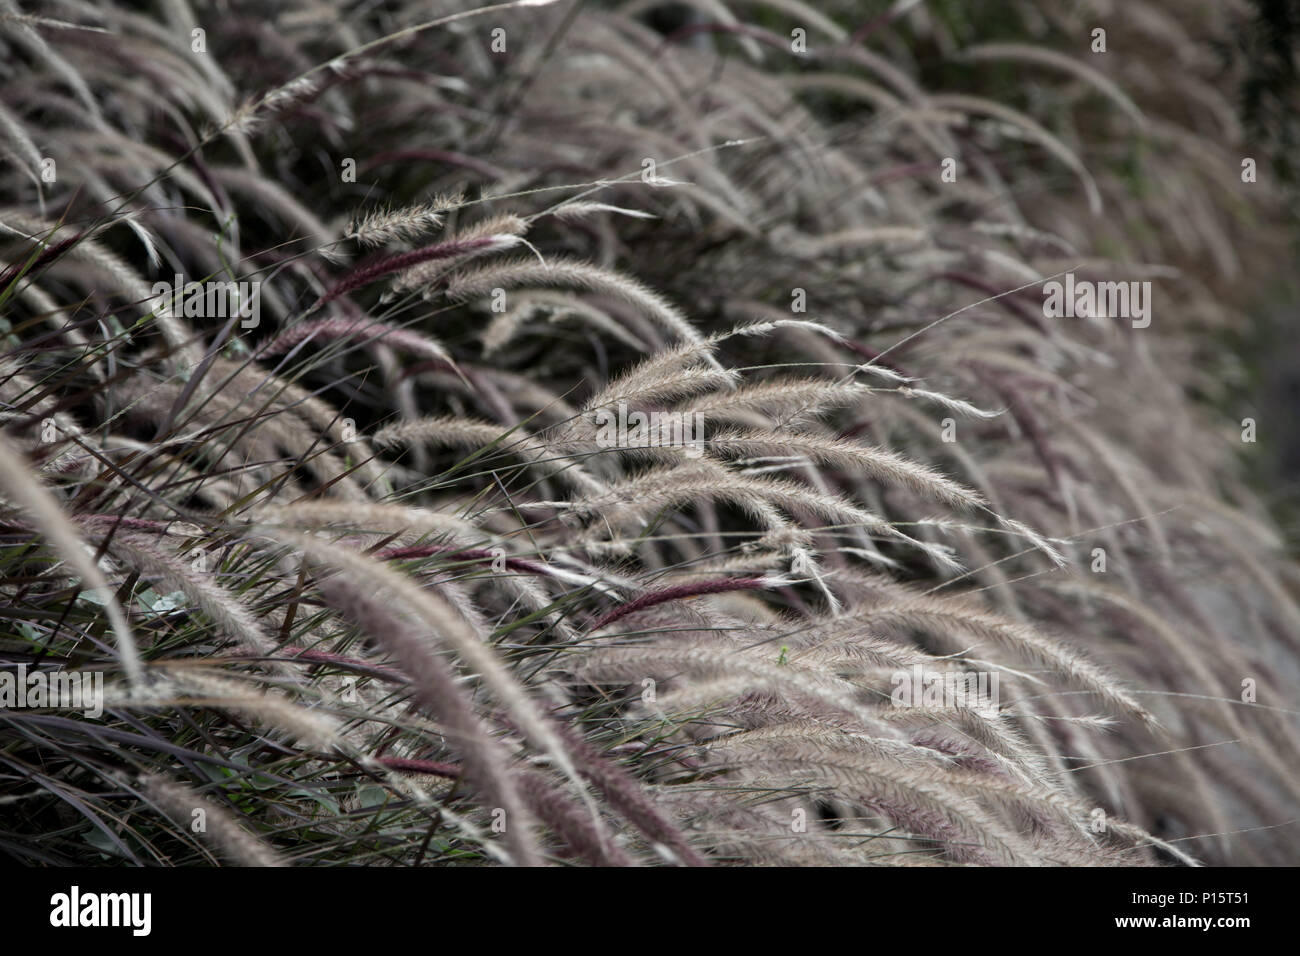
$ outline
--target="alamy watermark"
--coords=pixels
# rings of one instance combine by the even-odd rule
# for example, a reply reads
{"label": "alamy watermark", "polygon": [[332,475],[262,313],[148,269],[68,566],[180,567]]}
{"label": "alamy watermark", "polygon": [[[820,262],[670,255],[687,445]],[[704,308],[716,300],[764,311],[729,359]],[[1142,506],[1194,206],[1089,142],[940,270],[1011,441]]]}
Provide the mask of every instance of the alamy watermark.
{"label": "alamy watermark", "polygon": [[258,280],[186,282],[181,274],[176,274],[172,283],[158,281],[152,286],[153,310],[164,317],[181,318],[222,318],[239,317],[241,329],[254,329],[260,325],[261,284]]}
{"label": "alamy watermark", "polygon": [[1129,318],[1134,329],[1147,328],[1151,322],[1151,281],[1114,281],[1096,282],[1084,279],[1076,279],[1073,273],[1066,273],[1063,281],[1051,280],[1043,284],[1044,301],[1043,306],[1045,318]]}
{"label": "alamy watermark", "polygon": [[999,707],[999,674],[995,672],[973,671],[930,670],[917,663],[909,670],[896,670],[891,677],[892,686],[891,701],[894,706],[933,710],[969,709],[988,714],[997,714]]}
{"label": "alamy watermark", "polygon": [[152,896],[147,892],[97,893],[83,892],[74,884],[67,893],[56,893],[51,898],[50,925],[57,928],[98,927],[129,927],[135,937],[148,936],[151,931]]}
{"label": "alamy watermark", "polygon": [[596,445],[606,448],[683,447],[689,457],[701,457],[704,447],[704,421],[702,413],[671,411],[628,411],[626,402],[618,402],[617,412],[609,408],[601,408],[594,413],[597,427]]}
{"label": "alamy watermark", "polygon": [[103,688],[103,673],[96,671],[75,672],[46,670],[29,672],[26,664],[18,664],[16,672],[0,671],[0,708],[9,709],[38,708],[56,708],[82,711],[85,717],[97,719],[103,712],[104,697]]}

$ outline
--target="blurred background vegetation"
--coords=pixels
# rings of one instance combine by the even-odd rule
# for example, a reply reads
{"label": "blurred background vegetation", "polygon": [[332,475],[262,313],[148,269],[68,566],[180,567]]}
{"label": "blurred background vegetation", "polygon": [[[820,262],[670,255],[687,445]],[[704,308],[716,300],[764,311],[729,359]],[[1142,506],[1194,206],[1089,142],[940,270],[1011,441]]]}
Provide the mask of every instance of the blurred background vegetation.
{"label": "blurred background vegetation", "polygon": [[[1251,297],[1239,306],[1253,319],[1249,327],[1225,327],[1210,334],[1205,360],[1214,362],[1219,390],[1196,395],[1228,420],[1256,419],[1257,444],[1243,446],[1242,467],[1285,531],[1293,553],[1300,556],[1300,431],[1292,423],[1300,404],[1300,278],[1292,268],[1268,272],[1245,292]],[[1024,0],[924,0],[924,9],[944,30],[916,30],[917,19],[904,15],[921,3],[831,0],[814,6],[841,24],[854,24],[888,47],[891,61],[911,65],[922,88],[940,90],[970,90],[997,102],[1024,107],[1034,116],[1059,89],[1059,77],[1036,76],[1016,62],[962,62],[943,46],[951,37],[961,48],[989,42],[1022,42],[1060,51],[1076,41],[1053,34],[1052,27]],[[1231,97],[1259,167],[1259,181],[1276,197],[1278,222],[1289,224],[1289,259],[1300,264],[1300,110],[1300,73],[1296,64],[1300,39],[1300,0],[1244,0],[1224,2],[1223,34],[1199,41],[1219,67],[1219,90]],[[1090,166],[1107,161],[1129,178],[1136,196],[1151,188],[1149,146],[1135,135],[1127,153],[1085,157]],[[648,22],[670,37],[691,22],[708,19],[684,4],[657,6],[647,16]],[[773,9],[755,5],[744,10],[746,20],[781,35],[789,20]],[[737,40],[719,32],[691,38],[737,54]],[[1181,96],[1177,73],[1159,73],[1171,97]],[[1097,251],[1119,259],[1125,255],[1102,237]],[[829,93],[819,105],[834,114],[834,95]],[[1107,39],[1121,50],[1126,38],[1120,32]],[[845,100],[842,115],[851,116],[859,106]],[[1258,253],[1279,262],[1276,247]],[[1249,248],[1236,250],[1247,261],[1255,256]]]}

